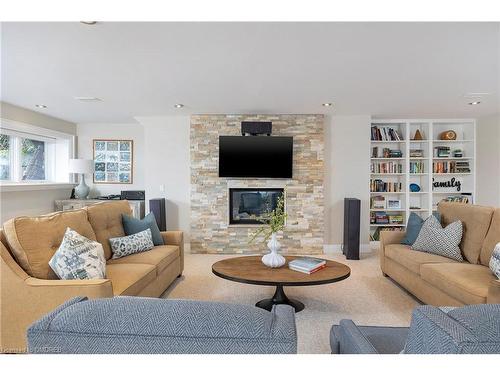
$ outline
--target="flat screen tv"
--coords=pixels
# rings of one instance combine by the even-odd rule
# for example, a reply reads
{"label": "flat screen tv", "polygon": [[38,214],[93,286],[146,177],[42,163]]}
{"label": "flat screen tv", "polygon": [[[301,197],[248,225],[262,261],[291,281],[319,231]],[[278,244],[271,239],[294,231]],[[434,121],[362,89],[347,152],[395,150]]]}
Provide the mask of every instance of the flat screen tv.
{"label": "flat screen tv", "polygon": [[248,178],[292,178],[293,154],[293,137],[271,136],[219,136],[219,177]]}

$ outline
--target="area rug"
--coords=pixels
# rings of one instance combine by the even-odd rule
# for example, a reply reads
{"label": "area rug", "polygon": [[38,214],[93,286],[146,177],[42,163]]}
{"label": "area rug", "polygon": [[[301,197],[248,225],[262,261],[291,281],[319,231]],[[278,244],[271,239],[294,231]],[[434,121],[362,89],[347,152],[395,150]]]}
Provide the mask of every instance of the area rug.
{"label": "area rug", "polygon": [[[299,353],[330,353],[329,334],[332,324],[337,324],[342,319],[352,319],[356,324],[365,325],[398,326],[409,326],[412,311],[420,303],[390,279],[381,274],[377,252],[375,252],[362,254],[361,260],[346,260],[342,254],[326,255],[322,257],[347,264],[351,269],[351,275],[348,279],[332,284],[313,286],[284,288],[288,297],[297,299],[305,304],[305,309],[296,314]],[[271,297],[274,291],[274,287],[243,284],[222,279],[211,273],[211,265],[217,261],[234,255],[185,254],[185,269],[182,277],[176,280],[162,297],[226,302],[253,305],[259,300]]]}

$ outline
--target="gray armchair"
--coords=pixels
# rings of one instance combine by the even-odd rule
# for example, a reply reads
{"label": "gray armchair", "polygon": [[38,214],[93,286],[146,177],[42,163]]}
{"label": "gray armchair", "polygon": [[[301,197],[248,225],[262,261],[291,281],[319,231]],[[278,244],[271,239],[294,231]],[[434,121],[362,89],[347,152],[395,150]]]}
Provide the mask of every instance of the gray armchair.
{"label": "gray armchair", "polygon": [[341,354],[393,354],[402,352],[410,354],[481,354],[500,353],[500,304],[487,304],[483,305],[471,305],[459,308],[438,308],[431,306],[420,306],[413,311],[410,328],[357,326],[350,320],[342,320],[339,325],[333,325],[330,334],[330,341],[332,353]]}
{"label": "gray armchair", "polygon": [[32,325],[27,331],[29,353],[101,354],[153,354],[212,353],[223,354],[242,353],[297,353],[297,340],[294,309],[287,305],[276,305],[271,312],[256,307],[222,303],[137,297],[119,297],[89,300],[83,297],[77,297],[67,302]]}

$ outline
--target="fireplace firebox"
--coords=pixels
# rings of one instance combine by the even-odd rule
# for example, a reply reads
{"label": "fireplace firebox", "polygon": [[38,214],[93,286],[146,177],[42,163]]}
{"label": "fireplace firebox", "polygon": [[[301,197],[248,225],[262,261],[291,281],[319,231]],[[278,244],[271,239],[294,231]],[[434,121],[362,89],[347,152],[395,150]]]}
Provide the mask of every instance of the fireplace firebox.
{"label": "fireplace firebox", "polygon": [[232,225],[242,224],[247,225],[262,225],[263,223],[257,219],[276,208],[279,197],[284,194],[284,188],[229,188],[229,224]]}

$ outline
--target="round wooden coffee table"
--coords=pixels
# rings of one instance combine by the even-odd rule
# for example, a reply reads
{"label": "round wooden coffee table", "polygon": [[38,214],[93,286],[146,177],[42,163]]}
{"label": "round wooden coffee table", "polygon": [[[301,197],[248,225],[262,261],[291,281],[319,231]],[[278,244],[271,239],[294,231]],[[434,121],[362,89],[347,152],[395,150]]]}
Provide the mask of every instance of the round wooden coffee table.
{"label": "round wooden coffee table", "polygon": [[350,276],[350,268],[344,264],[328,260],[325,268],[312,274],[306,274],[288,269],[288,262],[299,257],[293,256],[286,256],[287,263],[282,268],[270,268],[265,266],[261,261],[261,256],[243,256],[222,260],[213,264],[212,271],[215,275],[228,280],[249,284],[277,286],[273,297],[269,299],[265,299],[256,303],[256,306],[270,311],[275,304],[286,304],[294,306],[296,313],[304,309],[304,304],[299,301],[288,298],[284,292],[283,286],[298,286],[319,285],[337,282],[345,279]]}

